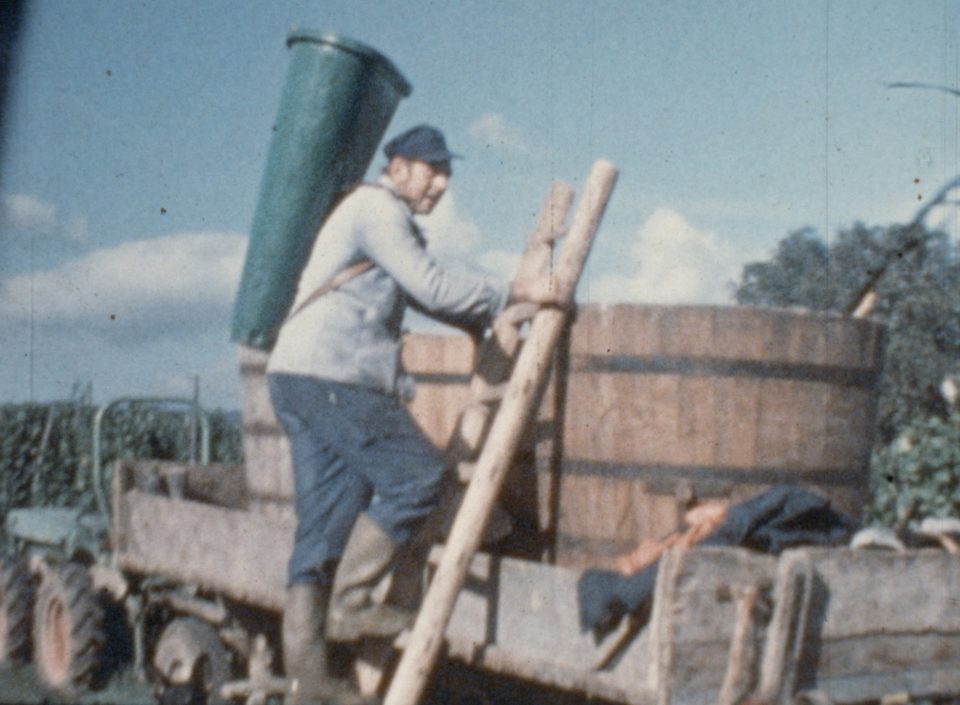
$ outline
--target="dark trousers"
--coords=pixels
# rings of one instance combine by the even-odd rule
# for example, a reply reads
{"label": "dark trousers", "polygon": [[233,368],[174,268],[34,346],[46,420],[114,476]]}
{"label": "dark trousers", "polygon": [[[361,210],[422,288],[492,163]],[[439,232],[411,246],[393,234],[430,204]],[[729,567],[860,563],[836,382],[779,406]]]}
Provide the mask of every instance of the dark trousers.
{"label": "dark trousers", "polygon": [[297,531],[288,570],[288,582],[327,582],[326,566],[340,557],[356,518],[364,510],[398,545],[406,542],[417,525],[432,511],[438,499],[445,466],[443,455],[428,441],[397,398],[372,389],[298,375],[270,374],[268,380],[270,395],[275,412],[289,439],[293,466]]}

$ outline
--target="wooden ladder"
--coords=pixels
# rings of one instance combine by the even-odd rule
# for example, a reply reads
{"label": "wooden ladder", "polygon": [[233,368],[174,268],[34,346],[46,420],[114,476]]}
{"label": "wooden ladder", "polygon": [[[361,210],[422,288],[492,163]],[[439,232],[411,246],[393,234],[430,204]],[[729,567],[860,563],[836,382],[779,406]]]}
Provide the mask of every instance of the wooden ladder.
{"label": "wooden ladder", "polygon": [[[555,349],[567,322],[569,308],[541,308],[522,304],[509,307],[495,321],[492,334],[481,344],[470,386],[470,400],[458,422],[447,451],[462,478],[469,478],[469,484],[452,525],[443,552],[411,632],[404,641],[402,656],[386,693],[384,705],[416,705],[422,698],[441,648],[453,607],[479,545],[504,479],[524,431],[529,424],[550,369]],[[562,228],[573,197],[572,189],[560,182],[554,184],[540,214],[519,267],[518,277],[546,276],[549,267],[561,301],[572,304],[575,290],[618,173],[610,163],[602,160],[594,164],[568,230]],[[530,321],[525,339],[521,334],[521,326]],[[552,258],[555,243],[562,237],[558,253]]]}
{"label": "wooden ladder", "polygon": [[[522,343],[521,326],[531,321],[539,309],[535,304],[512,304],[496,318],[491,328],[491,335],[483,340],[478,347],[474,368],[469,384],[469,400],[461,413],[447,446],[447,457],[461,482],[469,483],[473,476],[477,459],[487,437],[491,423],[501,402]],[[573,199],[573,190],[563,182],[554,182],[540,212],[517,271],[516,277],[530,279],[548,275],[555,242],[565,234],[567,215]]]}

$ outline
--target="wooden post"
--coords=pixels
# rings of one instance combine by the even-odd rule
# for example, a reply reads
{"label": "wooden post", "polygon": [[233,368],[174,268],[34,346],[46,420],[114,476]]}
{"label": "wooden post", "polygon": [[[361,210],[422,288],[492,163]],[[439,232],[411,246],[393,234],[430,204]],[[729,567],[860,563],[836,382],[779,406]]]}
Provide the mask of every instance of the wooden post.
{"label": "wooden post", "polygon": [[[521,304],[508,307],[493,323],[492,335],[482,342],[477,353],[476,368],[470,382],[471,401],[463,411],[447,447],[448,460],[453,464],[474,460],[488,430],[491,412],[503,394],[496,395],[497,386],[507,381],[519,344],[519,331],[527,306]],[[565,183],[557,181],[553,183],[539,214],[523,255],[516,275],[517,279],[534,277],[544,275],[549,264],[554,242],[561,234],[573,197],[573,190]],[[484,398],[492,391],[497,399]]]}
{"label": "wooden post", "polygon": [[760,672],[759,685],[753,700],[764,703],[792,702],[798,670],[798,664],[805,637],[812,598],[815,570],[809,552],[797,551],[783,555],[779,561],[773,597],[774,612],[767,630]]}
{"label": "wooden post", "polygon": [[[436,573],[428,591],[383,705],[416,705],[423,695],[442,644],[445,630],[471,561],[478,547],[493,504],[531,414],[540,389],[548,374],[552,353],[567,318],[567,311],[544,308],[534,317],[527,339],[517,361],[498,414],[494,421],[474,474],[452,528]],[[616,170],[608,162],[598,161],[593,168],[554,269],[557,284],[568,301],[572,301],[575,288],[616,178]]]}

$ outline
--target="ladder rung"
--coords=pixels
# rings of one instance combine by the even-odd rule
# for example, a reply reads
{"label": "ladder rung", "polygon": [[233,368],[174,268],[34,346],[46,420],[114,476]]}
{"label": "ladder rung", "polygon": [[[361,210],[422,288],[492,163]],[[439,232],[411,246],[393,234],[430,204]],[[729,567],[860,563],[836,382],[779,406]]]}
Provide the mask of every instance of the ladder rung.
{"label": "ladder rung", "polygon": [[487,340],[475,367],[475,371],[494,369],[500,370],[494,376],[503,379],[508,378],[510,366],[503,367],[504,361],[508,362],[512,360],[518,349],[521,341],[520,334],[520,325],[507,321],[498,321],[494,325],[492,337]]}
{"label": "ladder rung", "polygon": [[505,394],[508,383],[505,382],[500,384],[491,384],[477,385],[476,389],[473,393],[473,402],[482,403],[488,403],[502,400]]}
{"label": "ladder rung", "polygon": [[567,235],[568,231],[568,227],[565,225],[557,225],[551,228],[539,242],[547,243],[551,243]]}
{"label": "ladder rung", "polygon": [[539,309],[539,305],[529,302],[523,302],[510,305],[502,312],[498,318],[497,323],[503,322],[512,325],[519,325],[532,319],[536,314]]}
{"label": "ladder rung", "polygon": [[467,483],[472,479],[476,468],[476,463],[471,461],[464,461],[457,463],[456,469],[457,477],[460,482]]}
{"label": "ladder rung", "polygon": [[[291,692],[292,680],[285,678],[270,677],[263,679],[246,679],[226,682],[220,688],[220,696],[230,700],[248,697],[255,694],[266,696],[273,695],[285,695]],[[406,637],[409,641],[409,630]]]}
{"label": "ladder rung", "polygon": [[398,650],[404,649],[409,641],[411,633],[411,629],[408,628],[404,630],[394,638],[393,647]]}
{"label": "ladder rung", "polygon": [[461,416],[457,432],[459,436],[459,442],[473,453],[477,451],[482,441],[490,416],[490,408],[486,405],[479,402],[466,408]]}

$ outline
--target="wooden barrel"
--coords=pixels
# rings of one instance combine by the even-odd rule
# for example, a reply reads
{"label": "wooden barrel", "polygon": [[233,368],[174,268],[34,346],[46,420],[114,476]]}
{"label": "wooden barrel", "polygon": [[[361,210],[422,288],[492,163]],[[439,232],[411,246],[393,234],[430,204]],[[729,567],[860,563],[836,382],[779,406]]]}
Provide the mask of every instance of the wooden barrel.
{"label": "wooden barrel", "polygon": [[[875,323],[832,315],[747,307],[582,305],[558,360],[559,370],[545,393],[529,454],[521,454],[505,488],[505,504],[525,524],[538,526],[540,541],[559,564],[603,567],[645,538],[660,538],[677,528],[685,508],[697,500],[724,497],[737,502],[777,483],[794,483],[828,495],[837,507],[857,516],[866,494],[882,348],[882,328]],[[473,349],[467,338],[411,335],[404,346],[404,363],[417,381],[418,392],[410,408],[422,427],[437,445],[445,445],[465,400]]]}
{"label": "wooden barrel", "polygon": [[471,339],[464,335],[444,335],[410,334],[403,337],[402,362],[405,372],[414,378],[415,392],[408,405],[408,409],[421,428],[435,445],[444,449],[454,429],[460,414],[469,400],[468,387],[474,364],[475,347]]}
{"label": "wooden barrel", "polygon": [[[659,538],[676,529],[686,506],[693,500],[724,497],[739,501],[777,483],[795,483],[824,493],[841,509],[857,515],[866,495],[882,346],[882,328],[875,323],[832,315],[747,307],[621,305],[581,305],[564,346],[532,432],[527,436],[504,490],[504,504],[522,526],[534,527],[536,540],[561,565],[604,566],[645,538]],[[444,448],[466,401],[475,348],[467,337],[414,334],[404,338],[403,363],[416,382],[416,394],[408,408],[433,443]],[[267,504],[290,501],[292,486],[287,443],[271,411],[263,377],[264,354],[244,348],[241,359],[244,394],[246,472],[251,498]]]}
{"label": "wooden barrel", "polygon": [[557,562],[576,565],[605,565],[610,557],[629,551],[641,538],[660,538],[677,527],[683,511],[692,500],[723,496],[739,501],[773,484],[794,483],[825,493],[839,509],[858,515],[868,488],[868,471],[882,354],[882,328],[875,323],[832,315],[747,307],[588,305],[580,308],[563,362],[567,369],[562,428],[558,429],[563,449],[559,461],[540,451],[537,462],[541,526],[553,535]]}

